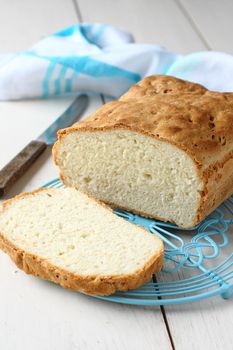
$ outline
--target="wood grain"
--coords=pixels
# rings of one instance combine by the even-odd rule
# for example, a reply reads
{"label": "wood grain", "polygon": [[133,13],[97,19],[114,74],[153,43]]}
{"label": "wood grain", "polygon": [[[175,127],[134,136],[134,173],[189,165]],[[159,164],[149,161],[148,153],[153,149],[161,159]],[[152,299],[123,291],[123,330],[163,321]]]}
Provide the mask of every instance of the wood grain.
{"label": "wood grain", "polygon": [[40,1],[40,5],[36,0],[25,0],[21,1],[15,0],[5,1],[7,0],[0,0],[0,53],[12,53],[23,50],[28,48],[44,37],[63,28],[71,25],[77,22],[77,18],[72,1],[70,0],[60,0]]}
{"label": "wood grain", "polygon": [[233,0],[204,0],[206,1],[198,0],[177,0],[181,3],[187,14],[192,20],[196,27],[198,31],[201,35],[205,41],[212,50],[221,51],[228,53],[233,54],[232,35],[233,26],[232,22],[233,8]]}
{"label": "wood grain", "polygon": [[139,350],[150,349],[155,349],[155,335],[159,341],[159,349],[166,350],[172,349],[164,336],[164,332],[161,328],[162,319],[159,309],[126,306],[102,301],[73,292],[67,291],[55,285],[27,275],[22,273],[12,265],[7,257],[0,253],[0,270],[2,285],[0,296],[5,302],[0,303],[1,307],[0,328],[1,333],[0,342],[0,348],[6,350],[22,349],[29,350],[87,350],[101,349],[112,350],[124,350],[135,349]]}
{"label": "wood grain", "polygon": [[79,7],[84,21],[94,21],[106,23],[122,27],[130,31],[134,36],[137,42],[158,44],[176,52],[182,53],[186,53],[198,50],[203,50],[204,46],[198,35],[194,30],[189,21],[180,10],[175,1],[169,0],[121,0],[97,0],[93,6],[93,0],[78,0]]}

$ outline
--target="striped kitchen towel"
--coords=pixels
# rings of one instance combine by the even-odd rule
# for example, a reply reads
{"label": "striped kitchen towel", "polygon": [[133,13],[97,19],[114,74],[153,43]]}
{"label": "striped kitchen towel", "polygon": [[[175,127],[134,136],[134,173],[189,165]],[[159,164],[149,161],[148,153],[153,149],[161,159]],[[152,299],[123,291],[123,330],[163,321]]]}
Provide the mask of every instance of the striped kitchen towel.
{"label": "striped kitchen towel", "polygon": [[0,55],[0,100],[10,100],[26,98],[45,98],[67,94],[73,94],[78,92],[101,93],[116,98],[126,91],[130,86],[146,76],[154,74],[164,74],[171,75],[200,83],[211,89],[221,91],[233,91],[233,57],[228,54],[210,51],[194,53],[183,56],[172,52],[157,45],[141,44],[134,43],[132,35],[125,31],[108,25],[98,24],[80,24],[68,28],[51,35],[40,41],[30,49],[17,54]]}

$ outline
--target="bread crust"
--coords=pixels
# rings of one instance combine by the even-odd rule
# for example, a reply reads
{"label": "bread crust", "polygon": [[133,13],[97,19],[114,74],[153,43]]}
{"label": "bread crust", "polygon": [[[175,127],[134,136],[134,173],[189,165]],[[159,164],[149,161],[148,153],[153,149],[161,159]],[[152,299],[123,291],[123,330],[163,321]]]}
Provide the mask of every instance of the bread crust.
{"label": "bread crust", "polygon": [[[91,295],[110,295],[118,291],[127,291],[130,289],[135,289],[150,280],[153,273],[160,271],[163,263],[163,244],[161,240],[161,249],[145,264],[143,268],[137,270],[132,274],[106,276],[90,275],[79,275],[68,271],[52,264],[47,260],[37,255],[28,252],[22,249],[10,241],[3,232],[0,232],[0,247],[4,252],[8,254],[15,264],[21,269],[28,274],[30,274],[55,283],[61,285],[63,288]],[[26,192],[4,202],[0,214],[11,204],[20,199],[38,192],[48,190],[45,188],[30,192]],[[84,194],[88,197],[97,202],[108,210],[111,211],[105,204],[93,198],[90,195]]]}
{"label": "bread crust", "polygon": [[[222,93],[210,91],[202,86],[169,76],[156,75],[144,79],[133,87],[117,101],[110,102],[103,106],[87,119],[75,124],[72,127],[58,131],[58,140],[54,146],[53,151],[55,164],[59,165],[58,154],[58,149],[63,137],[72,132],[84,132],[107,131],[125,129],[133,131],[174,145],[189,155],[195,165],[197,173],[203,183],[203,187],[200,196],[200,203],[192,227],[202,220],[222,202],[233,193],[233,93]],[[135,212],[131,207],[126,209]],[[141,213],[145,216],[149,214]]]}

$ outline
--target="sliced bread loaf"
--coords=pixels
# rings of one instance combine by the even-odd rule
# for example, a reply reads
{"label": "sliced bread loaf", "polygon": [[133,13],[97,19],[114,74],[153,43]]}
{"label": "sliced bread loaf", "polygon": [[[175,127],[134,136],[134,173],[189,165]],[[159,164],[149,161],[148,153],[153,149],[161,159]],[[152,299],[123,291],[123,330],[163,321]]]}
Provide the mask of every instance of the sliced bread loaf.
{"label": "sliced bread loaf", "polygon": [[153,76],[145,79],[134,86],[117,101],[108,102],[89,118],[59,132],[58,141],[54,147],[54,159],[60,170],[61,178],[65,185],[75,187],[117,207],[124,208],[146,216],[173,222],[185,228],[192,227],[198,223],[224,200],[233,193],[233,93],[219,93],[210,91],[199,85],[166,76]]}
{"label": "sliced bread loaf", "polygon": [[136,288],[150,280],[152,274],[161,269],[163,256],[163,242],[155,235],[150,233],[144,229],[132,224],[117,216],[107,207],[74,189],[44,189],[19,195],[15,198],[4,203],[0,213],[0,246],[12,259],[25,272],[59,284],[65,288],[82,292],[88,294],[110,295],[116,291],[125,291]]}

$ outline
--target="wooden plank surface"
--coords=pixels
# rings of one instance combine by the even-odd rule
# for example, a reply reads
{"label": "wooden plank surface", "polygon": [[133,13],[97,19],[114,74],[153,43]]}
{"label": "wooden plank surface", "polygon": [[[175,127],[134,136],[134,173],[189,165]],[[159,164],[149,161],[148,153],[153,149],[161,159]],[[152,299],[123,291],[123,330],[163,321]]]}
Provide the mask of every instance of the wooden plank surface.
{"label": "wooden plank surface", "polygon": [[231,54],[233,54],[232,36],[233,28],[233,23],[232,19],[233,15],[233,0],[204,0],[206,1],[198,0],[176,0],[181,3],[186,13],[193,22],[198,32],[200,33],[204,40],[212,50],[221,51]]}
{"label": "wooden plank surface", "polygon": [[[154,349],[154,345],[158,338],[161,350],[170,350],[171,346],[163,316],[159,308],[154,309],[150,308],[134,307],[109,303],[68,291],[54,285],[26,275],[15,267],[6,255],[0,252],[0,274],[1,278],[0,299],[0,349],[8,350],[19,349],[29,350],[33,349],[39,350],[110,349]],[[63,0],[49,1],[45,0],[35,1],[25,0],[20,2],[0,0],[0,46],[2,52],[14,51],[24,49],[42,37],[77,21],[78,16],[72,1]],[[36,101],[4,102],[0,103],[0,117],[1,133],[0,146],[1,152],[0,163],[1,167],[32,138],[35,137],[69,105],[72,99],[65,99],[58,101],[54,99],[47,101]],[[53,164],[51,156],[51,149],[48,149],[19,182],[12,188],[7,197],[11,197],[19,192],[35,189],[58,176],[57,168]],[[100,97],[91,98],[91,103],[85,115],[89,114],[101,105],[102,101]]]}
{"label": "wooden plank surface", "polygon": [[24,274],[13,265],[6,256],[0,253],[0,273],[1,277],[0,302],[1,311],[0,322],[0,348],[6,350],[42,350],[53,350],[118,349],[154,349],[155,342],[159,339],[160,345],[159,349],[166,350],[170,349],[170,345],[162,326],[163,322],[159,309],[149,309],[133,307],[96,300],[95,298],[64,290],[58,286]]}
{"label": "wooden plank surface", "polygon": [[[227,349],[231,349],[231,345],[233,341],[233,336],[230,327],[233,321],[233,299],[223,300],[220,295],[216,297],[189,304],[177,305],[171,305],[164,307],[172,338],[176,349],[185,349],[188,344],[188,349],[200,349],[204,348],[210,350]],[[164,273],[157,275],[157,280],[161,282],[174,281],[185,279],[196,275],[197,277],[202,272],[197,270],[193,271],[188,271],[188,269],[181,269],[178,273],[169,274]],[[221,250],[219,257],[209,261],[208,264],[204,263],[210,270],[225,260],[232,252],[233,238],[233,227],[231,226],[228,233],[229,239],[229,245]],[[180,233],[180,235],[187,243],[187,238],[184,233]],[[193,249],[191,253],[195,253]],[[210,253],[214,252],[210,249]]]}
{"label": "wooden plank surface", "polygon": [[55,32],[60,29],[71,25],[77,22],[77,16],[74,10],[73,4],[71,0],[60,0],[40,1],[30,0],[25,0],[21,1],[15,0],[0,0],[0,53],[13,52],[13,53],[26,49],[47,35]]}
{"label": "wooden plank surface", "polygon": [[175,1],[171,0],[123,0],[98,0],[94,2],[91,0],[77,0],[84,21],[93,21],[107,23],[125,28],[133,34],[137,42],[158,44],[180,53],[186,53],[199,50],[203,50],[205,47],[200,39],[198,34],[194,31],[192,26],[189,21],[180,10]]}

